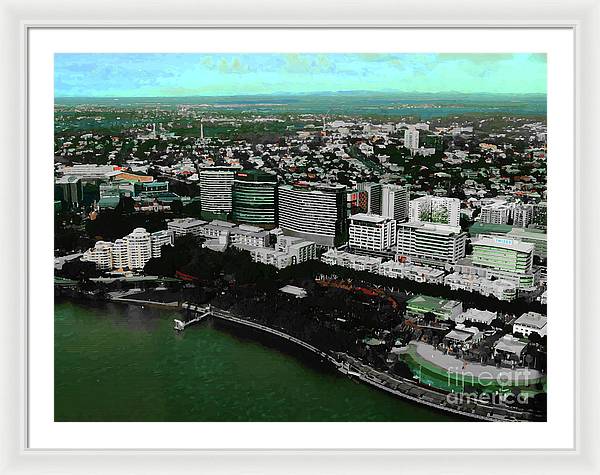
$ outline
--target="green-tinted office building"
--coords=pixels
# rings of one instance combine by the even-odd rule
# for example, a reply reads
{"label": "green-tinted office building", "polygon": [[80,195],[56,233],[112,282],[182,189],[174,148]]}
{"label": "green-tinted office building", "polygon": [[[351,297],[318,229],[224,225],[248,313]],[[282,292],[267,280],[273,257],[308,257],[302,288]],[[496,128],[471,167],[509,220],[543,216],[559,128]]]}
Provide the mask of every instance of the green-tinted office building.
{"label": "green-tinted office building", "polygon": [[510,272],[520,274],[526,274],[531,273],[532,269],[533,253],[534,245],[530,243],[526,243],[518,240],[505,237],[488,236],[484,236],[479,239],[473,241],[473,254],[472,259],[474,264],[478,266],[491,268],[497,270]]}
{"label": "green-tinted office building", "polygon": [[277,185],[277,180],[276,176],[259,170],[244,170],[236,173],[234,180],[232,194],[232,217],[235,222],[262,224],[276,224],[277,220],[276,212],[277,206],[277,195],[276,191]]}

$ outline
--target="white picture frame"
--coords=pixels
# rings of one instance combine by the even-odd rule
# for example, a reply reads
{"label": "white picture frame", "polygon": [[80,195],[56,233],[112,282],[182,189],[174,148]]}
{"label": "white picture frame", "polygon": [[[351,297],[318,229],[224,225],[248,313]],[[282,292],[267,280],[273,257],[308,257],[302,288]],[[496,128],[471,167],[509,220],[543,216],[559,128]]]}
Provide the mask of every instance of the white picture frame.
{"label": "white picture frame", "polygon": [[[600,61],[597,47],[600,28],[600,1],[575,0],[565,5],[510,1],[486,5],[464,0],[448,3],[437,0],[411,4],[375,0],[347,7],[338,2],[325,3],[312,0],[282,5],[275,1],[245,3],[241,0],[206,4],[185,0],[140,6],[131,1],[115,0],[77,5],[61,0],[47,4],[40,0],[3,0],[0,4],[0,30],[4,71],[0,92],[3,106],[0,133],[4,147],[5,174],[3,190],[7,225],[0,239],[4,266],[2,289],[6,320],[1,331],[3,390],[1,397],[1,423],[0,466],[3,473],[165,473],[195,471],[210,473],[394,473],[401,471],[420,473],[479,473],[483,467],[491,474],[509,471],[520,473],[600,473],[600,460],[595,451],[599,444],[600,412],[595,404],[600,393],[595,366],[600,351],[594,344],[599,334],[593,299],[598,280],[595,271],[600,263],[594,240],[599,231],[594,196],[599,167],[594,158],[594,145],[600,100],[593,87],[600,82]],[[230,27],[242,28],[265,27],[288,28],[314,27],[435,28],[567,28],[575,31],[576,188],[575,231],[576,319],[576,444],[574,450],[454,450],[450,451],[404,450],[255,450],[169,451],[147,450],[33,450],[27,446],[27,328],[26,324],[27,296],[27,212],[30,218],[35,204],[26,200],[27,162],[26,158],[27,102],[27,38],[30,29],[54,27],[134,27],[187,28]]]}

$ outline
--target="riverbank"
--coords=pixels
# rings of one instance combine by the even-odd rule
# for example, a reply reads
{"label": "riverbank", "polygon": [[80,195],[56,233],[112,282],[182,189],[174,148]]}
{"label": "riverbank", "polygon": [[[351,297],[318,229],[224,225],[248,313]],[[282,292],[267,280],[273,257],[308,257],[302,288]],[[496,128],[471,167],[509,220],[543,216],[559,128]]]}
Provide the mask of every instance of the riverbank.
{"label": "riverbank", "polygon": [[410,401],[467,418],[483,421],[526,421],[531,420],[533,416],[530,412],[515,410],[509,407],[491,405],[489,402],[473,400],[463,401],[459,404],[453,398],[449,398],[448,393],[437,391],[414,382],[408,379],[389,375],[364,364],[357,359],[343,353],[329,354],[312,345],[282,331],[265,326],[249,319],[236,316],[227,311],[209,305],[201,306],[192,306],[185,303],[181,306],[184,311],[203,313],[210,312],[211,316],[256,329],[282,338],[306,349],[332,365],[339,371],[374,387]]}
{"label": "riverbank", "polygon": [[[284,331],[268,327],[259,323],[246,318],[241,318],[221,309],[210,307],[212,316],[230,323],[247,327],[271,335],[282,340],[291,342],[296,346],[308,351],[327,363],[337,371],[370,386],[421,406],[427,406],[440,412],[451,414],[468,420],[491,421],[524,421],[533,419],[532,413],[524,411],[516,411],[509,407],[492,405],[487,401],[476,400],[472,398],[459,404],[452,398],[448,397],[452,392],[441,391],[435,387],[430,387],[425,384],[420,384],[425,378],[417,381],[382,372],[364,364],[357,359],[341,353],[329,354],[310,344],[288,334]],[[208,306],[199,306],[190,310],[184,302],[181,306],[163,302],[132,299],[130,295],[124,295],[109,301],[114,303],[154,308],[169,308],[175,311],[199,311],[204,312]]]}

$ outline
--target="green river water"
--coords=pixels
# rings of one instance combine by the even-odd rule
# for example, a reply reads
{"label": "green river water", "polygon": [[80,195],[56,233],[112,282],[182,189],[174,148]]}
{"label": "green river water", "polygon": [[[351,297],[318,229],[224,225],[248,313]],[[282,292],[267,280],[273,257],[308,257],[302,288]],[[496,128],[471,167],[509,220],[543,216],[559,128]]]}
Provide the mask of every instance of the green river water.
{"label": "green river water", "polygon": [[179,335],[172,329],[174,318],[180,318],[178,311],[107,303],[92,303],[57,300],[55,307],[55,421],[62,421],[320,421],[457,421],[461,419],[401,399],[353,381],[329,368],[301,349],[260,332],[213,321],[207,321],[190,327]]}

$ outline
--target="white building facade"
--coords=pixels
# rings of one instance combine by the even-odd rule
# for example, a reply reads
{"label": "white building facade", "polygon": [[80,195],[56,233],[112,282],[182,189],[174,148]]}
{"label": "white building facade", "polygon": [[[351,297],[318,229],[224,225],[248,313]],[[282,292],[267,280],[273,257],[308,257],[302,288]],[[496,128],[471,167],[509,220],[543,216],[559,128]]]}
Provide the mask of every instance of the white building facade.
{"label": "white building facade", "polygon": [[285,235],[302,238],[329,247],[339,244],[346,227],[346,187],[342,185],[319,185],[299,184],[297,185],[283,185],[278,187],[279,225]]}
{"label": "white building facade", "polygon": [[383,251],[391,248],[396,242],[396,221],[391,218],[382,216],[361,213],[351,216],[349,227],[349,245],[352,249],[356,248],[373,251]]}
{"label": "white building facade", "polygon": [[167,225],[168,230],[172,231],[175,237],[186,236],[184,235],[203,236],[203,227],[208,223],[204,221],[193,218],[182,218],[180,219],[176,219],[168,222]]}
{"label": "white building facade", "polygon": [[173,236],[172,232],[164,230],[150,234],[143,228],[136,228],[133,232],[121,239],[117,239],[114,243],[101,241],[97,242],[94,247],[85,252],[81,259],[84,261],[94,262],[99,269],[104,270],[120,269],[142,270],[148,261],[154,257],[161,257],[163,245],[173,245]]}
{"label": "white building facade", "polygon": [[466,233],[462,232],[460,227],[416,222],[410,222],[397,224],[397,255],[399,258],[408,257],[428,263],[442,264],[445,263],[454,263],[459,259],[465,256],[466,244]]}
{"label": "white building facade", "polygon": [[412,151],[419,149],[419,131],[414,128],[407,128],[404,133],[404,147]]}
{"label": "white building facade", "polygon": [[437,224],[445,224],[451,226],[460,226],[460,200],[456,198],[440,197],[426,195],[410,201],[409,208],[409,221],[414,222],[427,222]]}
{"label": "white building facade", "polygon": [[200,170],[199,175],[200,194],[202,210],[215,213],[226,212],[231,212],[232,208],[232,192],[235,174],[239,167],[208,167]]}
{"label": "white building facade", "polygon": [[405,221],[408,219],[409,211],[409,192],[407,188],[400,186],[387,184],[382,186],[381,193],[381,215],[391,218],[398,221]]}

